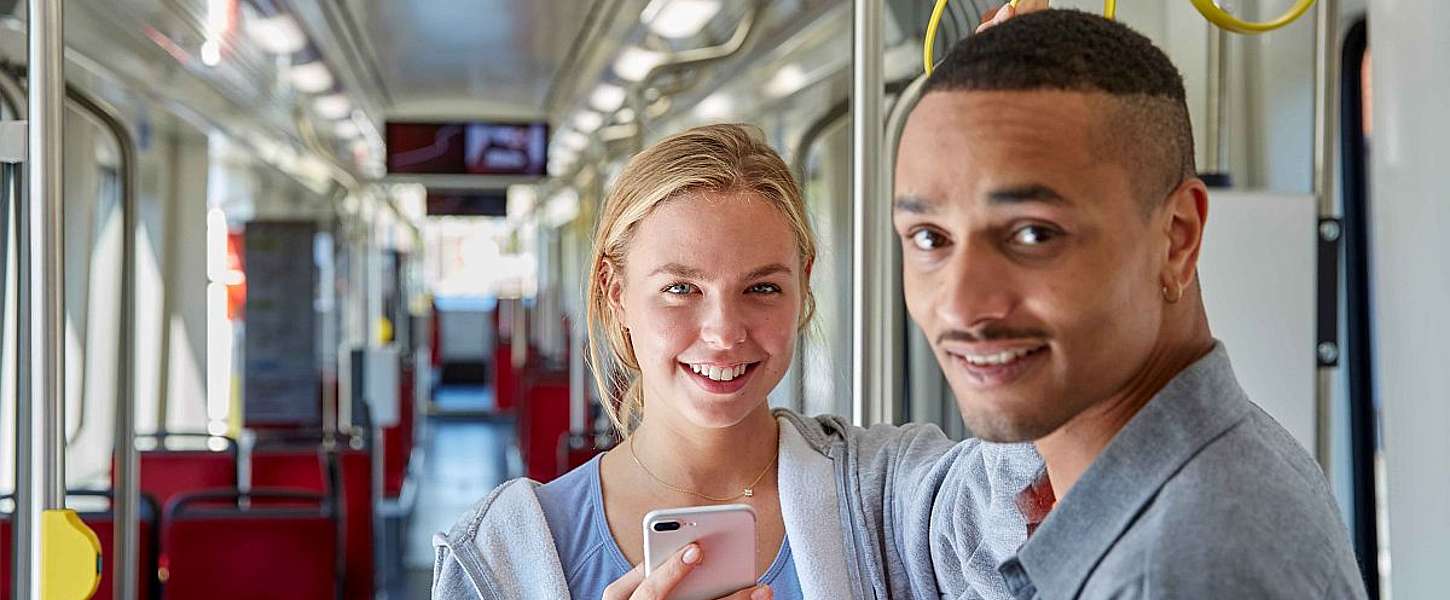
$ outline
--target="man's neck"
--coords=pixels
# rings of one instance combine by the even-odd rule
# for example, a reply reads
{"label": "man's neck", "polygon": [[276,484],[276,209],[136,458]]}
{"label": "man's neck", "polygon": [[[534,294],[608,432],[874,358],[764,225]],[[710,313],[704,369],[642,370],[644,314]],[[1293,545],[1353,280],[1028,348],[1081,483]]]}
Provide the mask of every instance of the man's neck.
{"label": "man's neck", "polygon": [[1212,350],[1213,340],[1205,325],[1200,335],[1193,335],[1186,341],[1167,345],[1153,352],[1134,377],[1116,393],[1078,414],[1060,428],[1034,442],[1046,465],[1047,474],[1055,497],[1060,500],[1066,495],[1122,428],[1175,377]]}

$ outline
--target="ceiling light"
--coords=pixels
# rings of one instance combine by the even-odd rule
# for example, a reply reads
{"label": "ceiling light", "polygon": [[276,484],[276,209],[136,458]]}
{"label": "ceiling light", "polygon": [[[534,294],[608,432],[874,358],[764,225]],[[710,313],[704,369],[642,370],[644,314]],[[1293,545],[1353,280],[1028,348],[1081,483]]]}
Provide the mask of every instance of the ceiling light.
{"label": "ceiling light", "polygon": [[581,133],[574,131],[564,131],[558,134],[557,139],[558,144],[563,148],[577,151],[582,149],[588,145],[588,137]]}
{"label": "ceiling light", "polygon": [[590,104],[593,108],[605,113],[613,112],[619,109],[623,105],[626,95],[626,91],[622,87],[610,84],[601,84],[594,91],[590,99]]}
{"label": "ceiling light", "polygon": [[614,63],[614,71],[620,78],[633,82],[642,81],[649,73],[653,69],[664,61],[664,55],[658,52],[649,51],[635,46],[629,46],[624,49]]}
{"label": "ceiling light", "polygon": [[339,137],[345,139],[353,139],[361,136],[361,129],[355,122],[349,119],[338,122],[334,129],[334,133]]}
{"label": "ceiling light", "polygon": [[221,51],[219,43],[214,40],[208,40],[202,44],[200,53],[202,61],[205,66],[212,67],[218,66],[221,61]]}
{"label": "ceiling light", "polygon": [[334,78],[324,63],[320,59],[302,64],[293,66],[288,73],[288,78],[294,88],[305,93],[321,93],[333,88]]}
{"label": "ceiling light", "polygon": [[698,34],[721,10],[721,0],[653,0],[641,14],[641,22],[645,23],[655,33],[663,37],[676,39],[692,37]]}
{"label": "ceiling light", "polygon": [[340,119],[346,117],[351,113],[352,107],[350,100],[344,94],[331,94],[333,95],[323,96],[318,98],[314,101],[313,106],[318,115],[326,119]]}
{"label": "ceiling light", "polygon": [[776,97],[783,97],[794,93],[803,87],[806,82],[806,75],[802,68],[795,64],[788,64],[780,69],[765,85],[765,91],[770,95]]}
{"label": "ceiling light", "polygon": [[635,111],[629,108],[624,108],[615,113],[615,118],[616,122],[621,124],[633,122],[635,118]]}
{"label": "ceiling light", "polygon": [[246,27],[247,34],[262,49],[274,54],[289,54],[302,50],[305,46],[308,39],[295,19],[283,12],[269,16],[258,16],[248,19]]}
{"label": "ceiling light", "polygon": [[729,96],[722,93],[716,93],[700,101],[696,108],[696,112],[700,117],[708,119],[716,119],[725,117],[730,115],[734,108],[734,102]]}
{"label": "ceiling light", "polygon": [[578,130],[585,133],[591,133],[599,128],[603,123],[603,116],[599,113],[591,111],[583,111],[576,115],[573,123]]}

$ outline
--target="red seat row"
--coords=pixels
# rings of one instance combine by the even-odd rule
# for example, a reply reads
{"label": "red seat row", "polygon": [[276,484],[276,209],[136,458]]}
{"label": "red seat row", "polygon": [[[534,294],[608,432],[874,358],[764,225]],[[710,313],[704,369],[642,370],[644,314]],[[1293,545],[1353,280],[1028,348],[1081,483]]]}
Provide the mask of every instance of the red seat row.
{"label": "red seat row", "polygon": [[[340,579],[344,598],[364,599],[373,597],[373,471],[369,449],[345,447],[330,453],[322,449],[320,434],[293,435],[290,439],[264,440],[249,455],[249,492],[238,491],[238,450],[231,440],[202,435],[167,434],[150,438],[154,447],[139,451],[139,487],[152,508],[143,512],[141,598],[149,598],[160,576],[167,599],[290,597],[294,581],[312,582],[298,598],[336,597],[336,579]],[[212,571],[221,568],[240,577],[295,552],[332,556],[323,563],[311,559],[273,567],[280,576],[258,577],[229,586]],[[110,556],[110,513],[81,514],[102,539],[104,557]],[[10,535],[6,532],[0,553],[5,555],[0,573],[8,581]],[[313,595],[325,579],[334,591],[325,596]],[[97,598],[110,598],[110,584],[107,577]],[[268,586],[263,596],[248,595],[258,585]],[[206,443],[226,442],[218,449],[206,449]],[[308,565],[337,563],[319,571]],[[8,599],[8,583],[0,593],[0,600]],[[279,551],[277,544],[287,544],[288,551]],[[206,579],[194,579],[196,573],[206,574]],[[299,579],[279,574],[294,573]]]}
{"label": "red seat row", "polygon": [[[150,599],[160,591],[155,583],[157,568],[157,503],[150,497],[143,494],[138,515],[138,561],[137,565],[138,577],[137,598]],[[13,588],[13,529],[12,514],[0,512],[0,599],[10,600]],[[97,535],[104,557],[110,554],[114,541],[114,521],[112,513],[108,509],[104,511],[84,510],[77,511],[83,522]],[[102,576],[98,589],[92,600],[111,600],[113,596],[113,569],[109,561],[103,561]],[[110,492],[85,490],[68,492],[68,499],[83,497],[96,497],[111,498]]]}

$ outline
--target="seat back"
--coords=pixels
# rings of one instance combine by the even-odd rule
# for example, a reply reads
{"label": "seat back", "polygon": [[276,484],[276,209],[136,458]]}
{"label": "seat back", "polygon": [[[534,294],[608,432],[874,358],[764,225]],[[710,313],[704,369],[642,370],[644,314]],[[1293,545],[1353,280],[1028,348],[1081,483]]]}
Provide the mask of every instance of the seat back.
{"label": "seat back", "polygon": [[[205,434],[165,433],[152,435],[137,435],[138,446],[144,443],[149,446],[139,450],[139,489],[164,507],[178,494],[211,489],[234,489],[237,485],[237,450],[234,440]],[[216,450],[207,446],[221,444]]]}
{"label": "seat back", "polygon": [[[373,471],[370,452],[366,449],[344,448],[336,452],[338,508],[342,531],[341,543],[343,551],[345,571],[344,597],[361,599],[372,598],[374,575]],[[327,453],[316,447],[259,446],[251,454],[251,480],[254,486],[305,490],[321,494],[334,493],[329,481]]]}
{"label": "seat back", "polygon": [[263,598],[282,600],[325,599],[335,598],[338,590],[336,563],[336,521],[327,510],[325,498],[320,495],[289,491],[255,490],[245,494],[234,490],[182,494],[168,507],[163,536],[166,557],[163,569],[166,576],[164,597],[169,600],[237,600]]}

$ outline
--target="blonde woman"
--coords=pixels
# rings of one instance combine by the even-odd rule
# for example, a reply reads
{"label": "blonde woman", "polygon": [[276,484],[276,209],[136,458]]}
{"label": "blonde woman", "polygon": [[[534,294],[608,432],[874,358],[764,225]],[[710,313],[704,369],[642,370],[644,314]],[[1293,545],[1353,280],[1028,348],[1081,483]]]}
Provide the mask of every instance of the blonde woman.
{"label": "blonde woman", "polygon": [[969,443],[954,446],[935,426],[853,428],[837,417],[808,418],[768,408],[767,396],[789,368],[797,334],[809,322],[813,303],[809,280],[816,247],[798,187],[780,157],[747,125],[711,125],[668,137],[632,158],[604,204],[596,235],[587,300],[591,365],[608,413],[623,440],[616,448],[546,485],[520,479],[503,484],[464,516],[447,536],[438,536],[433,598],[662,598],[693,569],[713,559],[687,546],[647,579],[642,576],[642,516],[658,508],[746,502],[757,511],[757,586],[729,596],[734,599],[938,596],[937,564],[984,597],[1008,597],[994,568],[1025,539],[1025,526],[1011,499],[1041,468],[1030,448]]}

